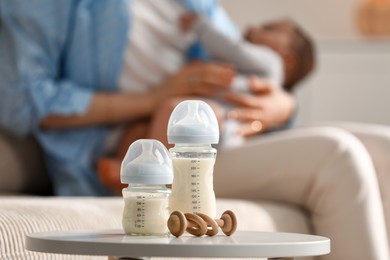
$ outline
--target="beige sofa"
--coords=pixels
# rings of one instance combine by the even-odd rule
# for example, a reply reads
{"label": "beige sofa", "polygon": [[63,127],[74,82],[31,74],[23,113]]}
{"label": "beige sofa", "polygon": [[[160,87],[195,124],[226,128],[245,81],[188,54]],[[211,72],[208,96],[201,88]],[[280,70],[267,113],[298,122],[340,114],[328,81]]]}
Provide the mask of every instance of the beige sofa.
{"label": "beige sofa", "polygon": [[[121,228],[122,206],[123,208],[122,198],[118,197],[106,198],[55,197],[51,196],[50,182],[45,170],[40,150],[37,144],[32,138],[19,139],[0,130],[0,192],[3,196],[0,196],[0,259],[100,259],[96,257],[68,255],[61,255],[38,253],[25,250],[24,245],[25,234],[39,231],[107,229]],[[237,214],[240,230],[282,231],[291,232],[310,233],[310,224],[303,210],[292,205],[261,201],[244,201],[219,198],[217,204],[219,214],[227,209],[231,209]]]}

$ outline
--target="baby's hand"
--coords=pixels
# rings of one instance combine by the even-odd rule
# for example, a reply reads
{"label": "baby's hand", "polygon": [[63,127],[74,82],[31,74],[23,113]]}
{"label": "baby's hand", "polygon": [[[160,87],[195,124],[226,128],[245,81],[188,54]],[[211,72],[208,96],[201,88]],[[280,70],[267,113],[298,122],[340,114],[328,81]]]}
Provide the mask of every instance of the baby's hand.
{"label": "baby's hand", "polygon": [[181,15],[179,19],[179,25],[180,29],[184,32],[186,32],[190,30],[194,23],[198,18],[198,14],[194,13],[186,13],[182,15]]}

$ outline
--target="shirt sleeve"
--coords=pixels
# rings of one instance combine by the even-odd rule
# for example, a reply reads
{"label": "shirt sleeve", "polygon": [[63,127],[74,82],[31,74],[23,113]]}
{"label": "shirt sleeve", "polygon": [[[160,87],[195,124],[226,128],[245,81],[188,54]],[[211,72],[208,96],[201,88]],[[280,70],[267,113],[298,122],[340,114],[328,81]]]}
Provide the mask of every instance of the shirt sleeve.
{"label": "shirt sleeve", "polygon": [[61,114],[65,115],[82,113],[88,108],[92,94],[90,87],[81,85],[65,78],[61,74],[61,64],[66,46],[66,36],[69,24],[72,6],[71,1],[55,1],[59,4],[49,4],[44,1],[32,1],[15,0],[0,2],[0,86],[0,125],[16,134],[23,135],[29,134],[38,127],[40,121],[49,114]]}

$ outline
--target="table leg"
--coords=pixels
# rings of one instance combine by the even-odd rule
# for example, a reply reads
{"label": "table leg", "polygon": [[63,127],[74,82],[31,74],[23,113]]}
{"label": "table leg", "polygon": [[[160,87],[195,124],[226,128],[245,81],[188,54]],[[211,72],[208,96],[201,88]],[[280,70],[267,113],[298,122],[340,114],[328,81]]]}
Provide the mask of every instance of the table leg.
{"label": "table leg", "polygon": [[[147,260],[151,258],[148,257],[135,258],[131,257],[118,257],[110,256],[109,255],[108,260]],[[268,260],[294,260],[294,258],[286,257],[282,258],[268,258]]]}
{"label": "table leg", "polygon": [[[118,257],[110,256],[109,255],[108,260],[145,260],[149,259],[148,257],[140,258],[124,257]],[[295,258],[285,257],[283,258],[268,258],[268,260],[292,260]]]}
{"label": "table leg", "polygon": [[138,258],[132,257],[122,257],[108,256],[108,260],[147,260],[152,258],[148,257],[143,257],[139,258],[137,257]]}
{"label": "table leg", "polygon": [[[143,258],[139,258],[123,257],[118,257],[110,256],[109,255],[108,260],[145,260],[150,258],[147,257]],[[285,257],[283,258],[268,258],[268,260],[292,260],[295,258]]]}

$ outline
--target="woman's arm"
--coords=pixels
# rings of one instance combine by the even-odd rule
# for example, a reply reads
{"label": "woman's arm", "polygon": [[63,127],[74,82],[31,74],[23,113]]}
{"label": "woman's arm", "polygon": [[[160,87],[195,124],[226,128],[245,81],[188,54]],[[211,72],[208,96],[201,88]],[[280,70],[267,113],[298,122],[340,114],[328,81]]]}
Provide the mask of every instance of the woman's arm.
{"label": "woman's arm", "polygon": [[270,82],[266,80],[260,80],[256,79],[251,82],[250,87],[253,92],[249,94],[235,93],[230,92],[225,95],[226,100],[238,106],[238,107],[231,110],[228,116],[240,121],[242,123],[238,133],[243,136],[250,136],[264,132],[276,128],[281,127],[288,123],[296,111],[296,101],[294,96],[280,88],[275,86]]}
{"label": "woman's arm", "polygon": [[87,110],[82,114],[64,115],[53,114],[48,116],[41,121],[40,126],[43,128],[70,128],[97,125],[106,125],[124,122],[134,118],[144,117],[150,115],[156,106],[156,98],[150,93],[141,95],[118,93],[97,93],[93,95],[90,105]]}
{"label": "woman's arm", "polygon": [[230,83],[235,73],[231,68],[220,64],[194,62],[184,67],[168,78],[158,86],[152,87],[150,91],[142,94],[127,93],[121,92],[110,93],[98,92],[93,94],[88,108],[85,112],[76,114],[67,115],[51,114],[41,120],[40,126],[44,128],[68,128],[81,127],[95,125],[103,125],[120,123],[135,119],[152,115],[164,100],[166,100],[170,97],[200,96],[209,96],[214,95],[217,91],[230,85]]}
{"label": "woman's arm", "polygon": [[[77,115],[88,114],[88,109],[94,111],[90,105],[95,102],[94,91],[113,91],[117,69],[122,61],[120,47],[124,40],[118,40],[127,30],[127,15],[122,9],[125,4],[120,1],[114,1],[107,3],[103,1],[94,1],[89,5],[77,4],[70,1],[47,2],[43,0],[31,1],[18,0],[1,2],[0,15],[1,19],[0,35],[0,126],[17,135],[27,135],[37,131],[41,124],[47,117],[63,115],[61,119],[67,119]],[[110,20],[110,25],[116,29],[110,31],[110,37],[102,37],[96,42],[96,35],[106,35],[107,28],[99,30],[97,24],[110,14],[116,9],[115,19]],[[116,39],[112,41],[105,40],[111,38]],[[101,10],[98,15],[95,10]]]}

